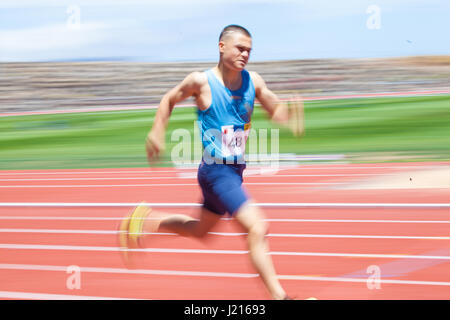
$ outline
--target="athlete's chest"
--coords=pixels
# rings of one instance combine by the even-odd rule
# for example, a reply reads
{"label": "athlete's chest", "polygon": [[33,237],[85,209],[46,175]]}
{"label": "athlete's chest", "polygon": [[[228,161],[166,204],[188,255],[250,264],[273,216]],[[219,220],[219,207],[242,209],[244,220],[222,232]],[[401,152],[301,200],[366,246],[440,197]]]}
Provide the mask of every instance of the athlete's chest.
{"label": "athlete's chest", "polygon": [[248,75],[242,78],[238,86],[235,89],[226,87],[223,82],[218,79],[212,72],[200,88],[199,92],[195,97],[197,106],[200,110],[204,111],[212,106],[216,109],[222,111],[235,112],[239,114],[247,113],[251,114],[253,110],[253,106],[255,97],[255,91],[253,85],[253,83]]}
{"label": "athlete's chest", "polygon": [[228,113],[233,114],[237,114],[244,122],[249,122],[253,111],[254,95],[250,92],[239,93],[235,93],[230,96],[224,93],[225,99],[224,97],[225,102],[223,106],[222,106]]}

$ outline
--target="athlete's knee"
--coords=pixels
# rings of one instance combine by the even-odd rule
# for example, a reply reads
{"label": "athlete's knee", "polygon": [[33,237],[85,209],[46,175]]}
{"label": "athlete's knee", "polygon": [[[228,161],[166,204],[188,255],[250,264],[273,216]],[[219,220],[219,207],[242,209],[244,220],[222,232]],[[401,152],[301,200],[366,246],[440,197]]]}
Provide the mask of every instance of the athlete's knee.
{"label": "athlete's knee", "polygon": [[251,201],[242,206],[237,214],[237,217],[241,224],[246,230],[248,234],[248,238],[250,241],[255,240],[262,240],[268,234],[269,226],[267,222],[265,221],[263,212],[257,207],[251,205]]}
{"label": "athlete's knee", "polygon": [[200,220],[196,220],[195,224],[191,227],[194,229],[192,230],[193,236],[200,239],[205,238],[209,235],[209,231],[213,228],[220,219],[220,216],[214,213],[204,210],[202,213],[201,219]]}
{"label": "athlete's knee", "polygon": [[268,225],[265,221],[261,220],[259,220],[250,227],[248,231],[248,236],[250,240],[263,240],[268,233]]}

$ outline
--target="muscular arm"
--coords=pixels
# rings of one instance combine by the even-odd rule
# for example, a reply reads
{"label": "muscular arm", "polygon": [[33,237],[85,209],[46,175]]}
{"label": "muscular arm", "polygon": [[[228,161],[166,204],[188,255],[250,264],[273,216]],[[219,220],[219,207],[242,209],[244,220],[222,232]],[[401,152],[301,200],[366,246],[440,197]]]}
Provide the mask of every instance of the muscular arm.
{"label": "muscular arm", "polygon": [[296,136],[303,134],[303,103],[300,97],[294,97],[294,102],[287,103],[281,102],[277,96],[269,89],[261,76],[257,72],[252,72],[252,77],[255,87],[255,96],[260,102],[263,108],[269,115],[272,121],[289,127]]}
{"label": "muscular arm", "polygon": [[149,161],[156,157],[162,152],[164,151],[165,139],[165,131],[167,127],[171,113],[175,105],[176,104],[192,96],[196,96],[199,91],[200,77],[200,72],[193,72],[187,76],[184,80],[164,95],[157,111],[152,128],[148,134],[146,140],[146,148]]}

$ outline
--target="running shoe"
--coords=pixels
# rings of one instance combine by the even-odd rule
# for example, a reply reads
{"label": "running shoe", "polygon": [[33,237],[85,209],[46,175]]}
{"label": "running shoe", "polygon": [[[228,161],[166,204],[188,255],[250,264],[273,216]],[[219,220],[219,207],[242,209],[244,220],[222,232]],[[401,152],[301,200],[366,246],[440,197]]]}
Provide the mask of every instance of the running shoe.
{"label": "running shoe", "polygon": [[119,244],[121,253],[125,263],[128,267],[132,265],[131,260],[132,249],[142,248],[141,240],[143,235],[143,227],[145,219],[149,215],[152,210],[151,208],[143,204],[140,204],[132,210],[132,212],[122,220],[119,226],[118,235]]}

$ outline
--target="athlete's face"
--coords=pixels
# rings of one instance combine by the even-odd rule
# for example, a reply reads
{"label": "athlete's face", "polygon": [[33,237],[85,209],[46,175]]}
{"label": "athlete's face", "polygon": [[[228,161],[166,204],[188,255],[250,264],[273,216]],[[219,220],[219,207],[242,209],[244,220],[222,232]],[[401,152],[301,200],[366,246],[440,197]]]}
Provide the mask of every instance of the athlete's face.
{"label": "athlete's face", "polygon": [[222,39],[219,43],[219,48],[224,64],[229,68],[238,71],[244,69],[249,60],[251,50],[252,46],[252,42],[251,38],[239,32],[233,32]]}

